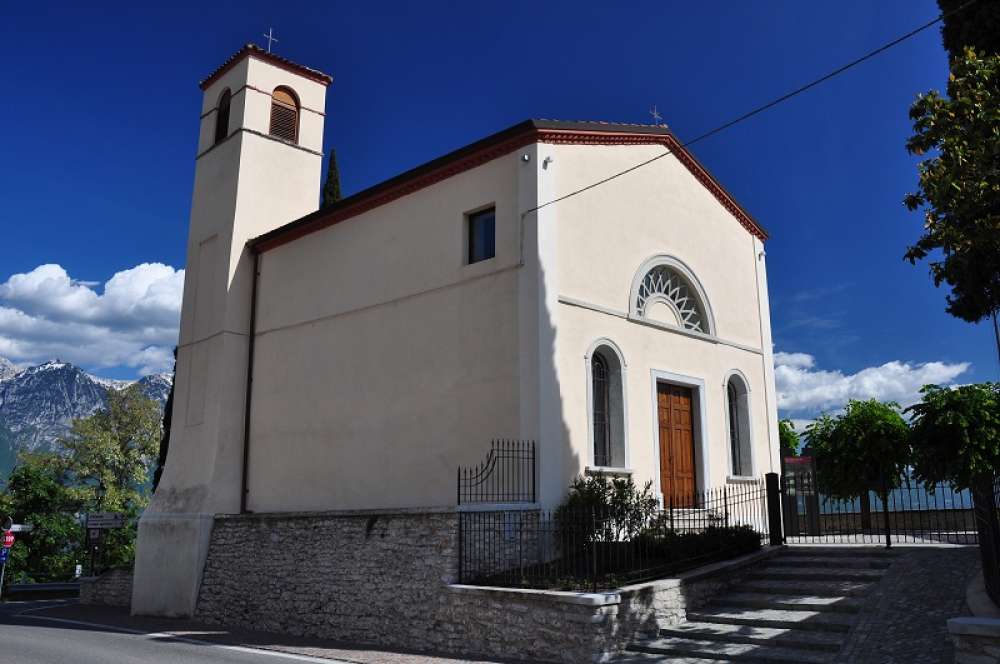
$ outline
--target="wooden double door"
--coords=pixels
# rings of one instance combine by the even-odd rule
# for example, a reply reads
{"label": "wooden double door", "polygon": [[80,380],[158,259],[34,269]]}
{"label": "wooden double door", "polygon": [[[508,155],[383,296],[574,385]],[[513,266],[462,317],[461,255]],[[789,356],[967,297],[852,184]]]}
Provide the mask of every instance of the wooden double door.
{"label": "wooden double door", "polygon": [[696,472],[693,427],[693,389],[666,383],[657,383],[657,389],[660,471],[660,483],[665,508],[671,504],[675,507],[694,507],[696,499]]}

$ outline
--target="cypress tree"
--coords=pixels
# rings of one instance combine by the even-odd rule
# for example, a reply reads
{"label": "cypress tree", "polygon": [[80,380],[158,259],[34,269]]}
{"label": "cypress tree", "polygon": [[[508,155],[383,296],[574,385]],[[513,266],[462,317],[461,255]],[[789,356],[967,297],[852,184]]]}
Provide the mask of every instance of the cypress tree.
{"label": "cypress tree", "polygon": [[321,208],[329,207],[341,199],[340,179],[335,150],[331,148],[329,159],[327,176],[322,191],[322,201]]}

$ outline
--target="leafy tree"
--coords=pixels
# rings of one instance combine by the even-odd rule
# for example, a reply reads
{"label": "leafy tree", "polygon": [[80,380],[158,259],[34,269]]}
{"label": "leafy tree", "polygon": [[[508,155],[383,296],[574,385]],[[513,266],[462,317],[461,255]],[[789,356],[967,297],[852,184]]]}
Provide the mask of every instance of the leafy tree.
{"label": "leafy tree", "polygon": [[800,434],[796,431],[794,423],[788,419],[784,419],[779,422],[779,434],[780,448],[783,454],[788,453],[792,455],[798,455],[801,441]]}
{"label": "leafy tree", "polygon": [[906,147],[911,154],[931,156],[919,164],[919,189],[905,198],[905,205],[912,211],[924,209],[924,234],[904,255],[913,265],[919,260],[930,259],[929,268],[936,286],[947,284],[950,288],[946,310],[952,315],[972,323],[992,319],[998,354],[1000,356],[1000,238],[1000,152],[1000,58],[968,49],[952,60],[947,98],[934,91],[919,96],[909,111],[915,130]]}
{"label": "leafy tree", "polygon": [[914,473],[917,479],[929,484],[948,481],[958,489],[976,488],[977,484],[990,483],[1000,468],[1000,383],[982,383],[951,388],[929,385],[924,387],[922,401],[906,410],[912,414],[912,436],[914,452]]}
{"label": "leafy tree", "polygon": [[900,414],[898,405],[891,402],[884,403],[873,399],[865,401],[851,400],[844,413],[836,417],[824,414],[806,429],[812,453],[816,458],[817,479],[824,493],[836,499],[851,499],[867,495],[869,490],[874,490],[885,503],[891,490],[899,486],[904,472],[910,461],[909,426]]}
{"label": "leafy tree", "polygon": [[90,417],[74,421],[69,435],[59,441],[66,470],[75,483],[74,491],[88,511],[113,511],[126,513],[127,527],[107,532],[103,547],[102,562],[105,566],[125,566],[133,561],[137,519],[149,500],[150,467],[157,454],[161,433],[159,409],[156,402],[144,396],[136,384],[122,390],[109,392],[107,406]]}
{"label": "leafy tree", "polygon": [[175,347],[173,352],[174,356],[174,363],[171,380],[171,384],[167,399],[164,408],[162,422],[162,434],[160,440],[157,462],[153,477],[153,484],[152,486],[154,493],[158,485],[168,456],[169,442],[172,419],[173,402],[174,398],[176,381],[177,348]]}
{"label": "leafy tree", "polygon": [[39,582],[60,581],[72,578],[76,566],[83,558],[82,543],[83,531],[77,516],[81,502],[67,486],[69,479],[59,458],[51,454],[21,455],[19,464],[12,471],[0,500],[0,515],[10,516],[16,522],[33,526],[32,532],[19,533],[7,565],[7,579],[14,582]]}
{"label": "leafy tree", "polygon": [[328,166],[327,177],[322,190],[322,203],[321,208],[326,208],[341,200],[341,192],[339,170],[337,163],[335,150],[331,148]]}
{"label": "leafy tree", "polygon": [[951,58],[961,56],[967,46],[979,51],[994,54],[1000,53],[1000,3],[993,1],[968,2],[970,0],[938,0],[938,5],[945,17],[941,31],[944,46]]}

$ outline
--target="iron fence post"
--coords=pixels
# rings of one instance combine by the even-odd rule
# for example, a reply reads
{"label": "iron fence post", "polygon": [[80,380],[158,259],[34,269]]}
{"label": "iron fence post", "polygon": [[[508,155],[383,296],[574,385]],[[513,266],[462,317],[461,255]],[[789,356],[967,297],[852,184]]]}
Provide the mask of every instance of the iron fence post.
{"label": "iron fence post", "polygon": [[888,503],[889,497],[888,483],[883,470],[882,475],[882,500],[884,529],[886,544],[886,548],[891,548],[891,530]]}
{"label": "iron fence post", "polygon": [[771,472],[765,475],[768,526],[770,543],[773,547],[782,545],[784,540],[782,529],[779,474]]}

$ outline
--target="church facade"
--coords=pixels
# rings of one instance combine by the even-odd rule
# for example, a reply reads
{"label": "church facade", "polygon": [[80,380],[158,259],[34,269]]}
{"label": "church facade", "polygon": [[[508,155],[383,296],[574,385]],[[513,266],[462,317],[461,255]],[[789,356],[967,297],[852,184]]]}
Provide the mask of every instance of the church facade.
{"label": "church facade", "polygon": [[327,76],[248,45],[200,84],[204,91],[169,454],[161,482],[141,522],[132,609],[136,614],[193,614],[215,514],[310,513],[350,510],[455,508],[455,469],[482,461],[496,437],[537,441],[537,503],[552,508],[563,499],[573,477],[598,472],[649,482],[663,500],[758,477],[778,468],[777,424],[763,230],[664,126],[548,121],[524,121],[318,211]]}

